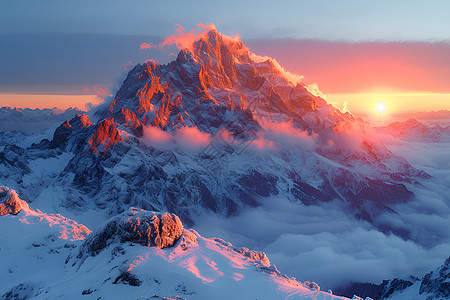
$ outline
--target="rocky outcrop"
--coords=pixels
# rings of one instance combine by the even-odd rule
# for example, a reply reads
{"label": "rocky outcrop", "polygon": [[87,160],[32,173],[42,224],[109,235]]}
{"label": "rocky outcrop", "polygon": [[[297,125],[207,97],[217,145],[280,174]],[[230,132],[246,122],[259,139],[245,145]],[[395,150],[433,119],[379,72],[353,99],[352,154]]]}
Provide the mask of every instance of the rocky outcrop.
{"label": "rocky outcrop", "polygon": [[104,119],[98,126],[95,132],[92,136],[88,142],[90,147],[94,153],[107,152],[109,147],[123,140],[120,135],[113,121],[109,119]]}
{"label": "rocky outcrop", "polygon": [[20,199],[15,191],[8,188],[9,187],[0,186],[0,216],[6,215],[9,214],[15,215],[19,213],[23,208],[28,208],[28,204],[24,201]]}
{"label": "rocky outcrop", "polygon": [[74,134],[73,133],[83,128],[88,127],[92,125],[92,123],[89,118],[86,114],[76,114],[76,116],[69,121],[66,121],[55,130],[51,144],[51,147],[54,148],[58,147],[62,148],[70,137]]}
{"label": "rocky outcrop", "polygon": [[409,280],[396,278],[389,280],[383,280],[382,284],[364,283],[353,283],[346,287],[342,288],[338,288],[334,291],[337,293],[344,296],[351,297],[351,295],[357,295],[364,298],[367,297],[378,300],[386,299],[393,294],[404,290],[411,286],[420,279],[412,277]]}
{"label": "rocky outcrop", "polygon": [[450,299],[450,257],[446,259],[446,260],[442,266],[436,270],[425,275],[422,280],[419,291],[420,295],[421,294],[429,295],[427,299]]}
{"label": "rocky outcrop", "polygon": [[130,242],[139,244],[143,246],[161,248],[159,249],[173,247],[183,233],[183,226],[178,216],[170,213],[163,213],[151,212],[134,208],[130,208],[129,210],[111,219],[97,231],[92,233],[85,241],[80,250],[79,258],[87,254],[94,256],[110,245],[115,242],[119,243]]}
{"label": "rocky outcrop", "polygon": [[247,247],[236,247],[220,238],[214,238],[214,242],[215,241],[233,249],[236,252],[244,256],[249,258],[253,261],[258,263],[260,266],[268,268],[272,266],[269,259],[265,253],[248,249]]}

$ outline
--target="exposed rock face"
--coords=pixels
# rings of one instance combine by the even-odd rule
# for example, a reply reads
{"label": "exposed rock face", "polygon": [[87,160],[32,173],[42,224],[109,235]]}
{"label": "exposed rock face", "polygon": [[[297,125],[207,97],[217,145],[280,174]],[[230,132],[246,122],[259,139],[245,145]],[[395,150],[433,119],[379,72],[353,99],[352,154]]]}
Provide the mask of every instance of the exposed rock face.
{"label": "exposed rock face", "polygon": [[450,256],[444,263],[441,267],[434,271],[429,273],[423,277],[420,287],[419,293],[429,295],[428,299],[450,299]]}
{"label": "exposed rock face", "polygon": [[17,194],[14,190],[9,189],[8,187],[0,186],[0,216],[6,215],[7,214],[11,214],[15,215],[19,213],[24,207],[28,208],[28,206],[26,202],[19,199],[18,195]]}
{"label": "exposed rock face", "polygon": [[106,152],[109,147],[123,140],[120,135],[113,121],[109,119],[104,119],[99,125],[89,141],[89,144],[94,153],[98,153],[99,151]]}
{"label": "exposed rock face", "polygon": [[83,114],[76,114],[76,116],[69,121],[66,121],[56,129],[54,133],[53,138],[51,145],[53,147],[62,147],[73,134],[75,132],[83,128],[88,127],[92,125],[92,123],[87,115]]}
{"label": "exposed rock face", "polygon": [[90,235],[85,241],[80,250],[79,258],[86,253],[94,256],[114,242],[128,242],[137,243],[149,247],[166,248],[173,247],[183,233],[183,226],[178,216],[170,213],[163,213],[151,212],[134,208],[130,209],[107,222],[103,227]]}
{"label": "exposed rock face", "polygon": [[[412,276],[408,279],[402,279],[396,278],[389,280],[384,280],[380,285],[369,283],[353,283],[349,286],[342,289],[336,289],[337,293],[349,297],[353,294],[356,294],[363,297],[370,297],[378,300],[389,299],[392,295],[397,299],[412,299],[409,297],[414,297],[415,300],[420,295],[428,300],[437,299],[450,299],[450,256],[441,267],[427,274],[421,279]],[[417,295],[417,286],[420,284]],[[402,297],[404,292],[407,296]],[[414,289],[413,292],[408,289]]]}
{"label": "exposed rock face", "polygon": [[383,280],[382,284],[362,283],[353,283],[349,286],[345,288],[337,289],[336,290],[337,293],[345,296],[350,297],[355,294],[361,297],[368,297],[379,300],[388,298],[388,297],[397,292],[401,292],[411,286],[420,279],[412,277],[411,276],[410,280],[396,278],[389,280]]}

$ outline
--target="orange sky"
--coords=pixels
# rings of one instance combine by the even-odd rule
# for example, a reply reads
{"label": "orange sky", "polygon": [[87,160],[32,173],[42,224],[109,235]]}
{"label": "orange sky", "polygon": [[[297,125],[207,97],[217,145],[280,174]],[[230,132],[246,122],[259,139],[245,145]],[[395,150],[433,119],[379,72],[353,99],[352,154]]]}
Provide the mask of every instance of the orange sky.
{"label": "orange sky", "polygon": [[[303,75],[305,84],[316,83],[326,97],[327,101],[341,108],[347,103],[348,109],[355,114],[362,113],[367,115],[375,112],[376,103],[383,102],[388,106],[385,116],[401,112],[450,110],[450,43],[440,42],[362,42],[356,43],[335,41],[278,39],[280,40],[248,40],[243,42],[251,51],[259,55],[266,55],[274,58],[287,70],[295,74]],[[50,108],[57,107],[63,109],[70,107],[85,108],[87,103],[99,103],[99,98],[91,94],[106,95],[107,89],[115,84],[120,86],[119,78],[125,67],[112,65],[116,61],[128,60],[133,51],[127,49],[119,57],[102,52],[103,60],[90,52],[85,54],[95,58],[98,64],[84,63],[80,65],[76,57],[80,51],[76,51],[64,59],[68,68],[61,68],[57,59],[35,59],[23,62],[29,67],[25,73],[20,73],[19,85],[8,82],[17,71],[15,67],[8,71],[8,75],[0,81],[4,85],[0,90],[0,106],[40,108]],[[133,42],[132,49],[148,57],[155,57],[163,63],[175,58],[167,56],[171,51],[152,49],[141,50],[138,43]],[[127,66],[136,64],[143,59],[128,61]],[[42,60],[50,66],[32,64]],[[33,82],[37,78],[41,78],[43,82]],[[68,81],[74,85],[65,88]],[[47,53],[44,48],[38,53]],[[59,82],[59,77],[65,81]],[[51,55],[57,56],[59,52]]]}
{"label": "orange sky", "polygon": [[[340,108],[344,107],[345,103],[347,103],[347,109],[356,115],[362,115],[366,118],[374,120],[382,119],[386,121],[390,120],[392,115],[400,113],[408,113],[424,111],[450,110],[450,93],[401,93],[380,93],[375,92],[371,93],[360,93],[338,94],[330,94],[325,96],[328,102]],[[386,110],[381,113],[377,111],[376,107],[378,103],[382,103],[386,105]]]}
{"label": "orange sky", "polygon": [[66,109],[71,107],[74,108],[78,108],[84,110],[88,108],[89,104],[97,105],[103,101],[95,95],[47,95],[19,94],[0,94],[0,107],[7,106],[11,107],[28,108],[33,108],[31,109],[40,108],[40,109],[47,108],[53,108]]}

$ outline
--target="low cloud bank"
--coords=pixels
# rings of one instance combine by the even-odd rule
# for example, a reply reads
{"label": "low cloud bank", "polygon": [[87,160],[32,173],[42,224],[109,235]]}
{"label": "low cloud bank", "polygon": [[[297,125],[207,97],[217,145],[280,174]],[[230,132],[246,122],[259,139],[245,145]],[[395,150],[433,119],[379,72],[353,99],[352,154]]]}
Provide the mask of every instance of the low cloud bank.
{"label": "low cloud bank", "polygon": [[411,143],[403,142],[389,147],[397,154],[403,155],[416,167],[424,169],[435,178],[428,180],[421,180],[421,185],[408,185],[416,196],[411,202],[398,205],[393,207],[396,213],[386,213],[375,220],[376,224],[408,233],[409,237],[405,240],[391,233],[383,233],[367,222],[356,220],[347,213],[340,202],[325,203],[320,206],[302,206],[282,198],[274,198],[266,199],[261,207],[249,209],[232,218],[221,218],[211,215],[197,219],[197,230],[204,236],[219,236],[237,245],[265,251],[271,260],[282,272],[301,280],[316,281],[323,289],[346,285],[349,281],[379,283],[385,279],[414,275],[419,277],[441,265],[450,252],[450,199],[448,195],[450,191],[450,144],[439,144]]}
{"label": "low cloud bank", "polygon": [[[301,281],[316,281],[323,289],[346,285],[349,281],[379,283],[383,280],[395,277],[405,277],[411,275],[422,276],[429,271],[442,264],[450,252],[450,239],[448,234],[432,247],[426,247],[411,240],[404,240],[392,234],[384,234],[366,222],[356,220],[343,210],[338,203],[328,203],[321,206],[301,206],[283,199],[268,199],[262,207],[246,211],[236,217],[226,219],[211,215],[197,220],[197,230],[204,236],[219,236],[237,245],[265,251],[272,263],[276,265],[280,271]],[[416,229],[423,225],[429,230],[435,230],[422,215],[408,225]],[[444,227],[438,230],[444,235],[444,231],[449,229]]]}

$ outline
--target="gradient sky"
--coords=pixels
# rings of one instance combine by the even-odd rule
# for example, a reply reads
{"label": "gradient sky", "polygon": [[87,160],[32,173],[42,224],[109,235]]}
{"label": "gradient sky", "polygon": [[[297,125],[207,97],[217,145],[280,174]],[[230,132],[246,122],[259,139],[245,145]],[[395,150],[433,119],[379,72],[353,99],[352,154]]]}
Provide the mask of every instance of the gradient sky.
{"label": "gradient sky", "polygon": [[86,95],[79,100],[85,103],[91,94],[102,93],[99,88],[118,86],[129,66],[151,57],[164,63],[173,58],[169,56],[173,49],[155,50],[139,50],[139,43],[161,41],[163,37],[174,33],[176,22],[191,30],[198,23],[208,24],[213,22],[221,33],[231,35],[238,34],[254,53],[275,57],[287,70],[304,75],[306,83],[317,83],[329,100],[341,105],[347,101],[351,110],[371,110],[372,106],[368,95],[382,95],[390,108],[397,110],[423,110],[450,109],[450,1],[279,1],[275,3],[271,1],[151,1],[147,0],[123,1],[74,1],[0,1],[0,105],[45,107],[56,104],[63,108],[77,104],[76,97],[61,97],[59,102],[55,99],[46,101],[45,95]]}

